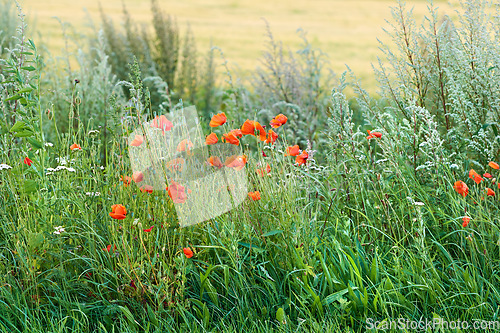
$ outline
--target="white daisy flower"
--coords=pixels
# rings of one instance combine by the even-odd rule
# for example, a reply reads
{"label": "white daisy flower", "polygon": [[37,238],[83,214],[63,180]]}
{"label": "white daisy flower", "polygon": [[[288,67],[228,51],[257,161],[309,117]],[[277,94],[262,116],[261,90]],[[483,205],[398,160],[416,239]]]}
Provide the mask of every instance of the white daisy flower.
{"label": "white daisy flower", "polygon": [[57,234],[62,234],[60,233],[65,232],[65,230],[63,226],[59,226],[55,227],[56,230],[52,233]]}

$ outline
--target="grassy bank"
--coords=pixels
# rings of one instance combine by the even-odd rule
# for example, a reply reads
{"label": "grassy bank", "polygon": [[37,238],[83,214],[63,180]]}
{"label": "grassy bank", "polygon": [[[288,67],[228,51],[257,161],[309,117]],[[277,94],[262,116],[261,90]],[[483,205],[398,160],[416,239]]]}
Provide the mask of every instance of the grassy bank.
{"label": "grassy bank", "polygon": [[[500,16],[489,16],[494,9],[481,0],[462,4],[456,18],[443,17],[431,4],[423,26],[402,3],[396,3],[390,15],[392,42],[383,48],[384,62],[374,70],[379,95],[371,96],[350,72],[338,73],[338,79],[332,80],[320,51],[306,42],[290,54],[279,47],[278,38],[269,38],[262,61],[267,66],[246,82],[229,70],[218,85],[205,78],[215,75],[209,57],[201,65],[183,53],[190,41],[167,47],[170,37],[181,37],[159,10],[154,29],[168,33],[144,36],[132,30],[102,32],[88,39],[93,49],[81,48],[76,57],[79,66],[74,68],[66,55],[61,63],[49,55],[40,56],[36,41],[26,37],[27,26],[14,10],[4,10],[20,29],[4,24],[1,30],[15,38],[2,39],[0,78],[0,327],[4,332],[216,332],[328,332],[401,331],[401,321],[410,332],[418,321],[441,321],[440,331],[452,331],[457,321],[491,332],[498,331],[500,292],[500,232],[498,216],[500,153],[499,120]],[[221,203],[242,201],[226,212],[191,226],[182,225],[190,207],[210,208],[218,197]],[[175,114],[196,106],[200,122],[187,131]],[[197,179],[221,172],[225,183],[208,194],[199,189],[212,184]],[[178,56],[178,64],[161,60]],[[127,67],[116,59],[131,60]],[[349,89],[356,98],[345,96]]]}

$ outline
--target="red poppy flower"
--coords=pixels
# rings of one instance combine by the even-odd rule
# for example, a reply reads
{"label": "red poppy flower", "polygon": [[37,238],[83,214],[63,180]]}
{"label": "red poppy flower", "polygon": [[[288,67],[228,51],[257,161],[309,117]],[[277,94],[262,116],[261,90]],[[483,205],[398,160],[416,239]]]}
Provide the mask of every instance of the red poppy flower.
{"label": "red poppy flower", "polygon": [[249,192],[248,194],[253,201],[256,201],[261,199],[261,196],[259,191],[254,191],[256,192]]}
{"label": "red poppy flower", "polygon": [[491,189],[490,188],[486,188],[487,192],[487,196],[495,196],[495,192]]}
{"label": "red poppy flower", "polygon": [[143,137],[140,135],[135,135],[135,137],[133,141],[132,139],[131,146],[136,146],[134,147],[140,146],[143,142]]}
{"label": "red poppy flower", "polygon": [[462,181],[456,181],[454,184],[454,188],[457,192],[459,194],[465,197],[468,195],[469,189],[467,185]]}
{"label": "red poppy flower", "polygon": [[240,142],[236,135],[232,132],[228,132],[230,133],[223,134],[223,135],[221,139],[222,142],[226,142],[235,145],[239,145]]}
{"label": "red poppy flower", "polygon": [[300,149],[298,145],[294,145],[294,146],[287,147],[285,156],[296,156],[300,154]]}
{"label": "red poppy flower", "polygon": [[241,133],[244,135],[250,135],[255,136],[255,131],[259,131],[259,137],[261,141],[265,141],[267,136],[265,131],[261,124],[256,121],[252,121],[247,119],[244,123],[241,128]]}
{"label": "red poppy flower", "polygon": [[244,167],[247,162],[247,158],[246,155],[240,155],[238,156],[235,155],[228,157],[225,162],[225,165],[230,168],[234,168],[234,170],[239,171]]}
{"label": "red poppy flower", "polygon": [[132,179],[131,177],[127,176],[120,176],[120,182],[121,180],[126,188],[130,183],[131,183]]}
{"label": "red poppy flower", "polygon": [[306,162],[308,158],[309,157],[307,152],[305,151],[303,151],[300,155],[296,156],[296,162],[300,165],[306,164]]}
{"label": "red poppy flower", "polygon": [[228,133],[232,133],[235,136],[239,138],[241,138],[243,135],[242,131],[240,130],[242,129],[234,129],[232,130]]}
{"label": "red poppy flower", "polygon": [[267,156],[264,151],[262,151],[262,155],[263,157],[267,157]]}
{"label": "red poppy flower", "polygon": [[268,143],[274,144],[278,137],[278,133],[277,135],[273,130],[269,130],[269,133],[267,138],[265,142]]}
{"label": "red poppy flower", "polygon": [[153,187],[150,185],[144,185],[139,188],[141,192],[146,193],[144,192],[151,193],[153,192]]}
{"label": "red poppy flower", "polygon": [[477,184],[479,184],[483,179],[475,170],[471,169],[469,173],[469,178],[473,179],[476,183]]}
{"label": "red poppy flower", "polygon": [[183,248],[183,251],[185,255],[187,258],[191,258],[193,256],[193,252],[188,246],[187,248]]}
{"label": "red poppy flower", "polygon": [[152,127],[160,128],[162,131],[164,135],[165,133],[165,131],[170,131],[173,126],[173,123],[167,119],[164,115],[160,115],[162,116],[156,116],[152,121],[150,125]]}
{"label": "red poppy flower", "polygon": [[220,113],[218,114],[213,116],[209,124],[210,127],[217,127],[223,125],[225,122],[226,124],[227,119],[226,115],[224,113]]}
{"label": "red poppy flower", "polygon": [[286,123],[288,118],[282,114],[278,114],[274,119],[272,119],[270,123],[271,127],[276,128],[277,128],[285,124]]}
{"label": "red poppy flower", "polygon": [[492,178],[492,175],[488,173],[484,173],[483,176],[484,178],[488,178],[488,179]]}
{"label": "red poppy flower", "polygon": [[132,176],[132,180],[136,183],[142,182],[144,178],[144,174],[142,173],[143,172],[138,171],[134,172]]}
{"label": "red poppy flower", "polygon": [[144,232],[151,232],[154,226],[151,226],[151,227],[147,229],[143,229]]}
{"label": "red poppy flower", "polygon": [[470,217],[466,216],[464,216],[462,220],[463,220],[463,224],[462,225],[464,228],[467,227],[467,226],[469,223],[471,219]]}
{"label": "red poppy flower", "polygon": [[[107,245],[107,247],[102,249],[103,251],[110,252],[112,248],[112,245]],[[113,247],[113,251],[116,251],[117,248],[115,244]]]}
{"label": "red poppy flower", "polygon": [[187,151],[188,153],[193,146],[193,143],[189,140],[188,139],[184,139],[178,144],[177,149],[178,152]]}
{"label": "red poppy flower", "polygon": [[109,213],[110,216],[114,219],[119,219],[117,220],[125,219],[126,217],[127,212],[125,207],[123,205],[119,204],[114,204],[116,205],[112,205],[112,212]]}
{"label": "red poppy flower", "polygon": [[70,146],[70,150],[82,150],[81,146],[75,143]]}
{"label": "red poppy flower", "polygon": [[212,145],[217,143],[218,141],[217,135],[214,133],[209,134],[206,138],[206,144],[208,145]]}
{"label": "red poppy flower", "polygon": [[367,137],[368,140],[371,139],[375,137],[377,138],[381,138],[382,134],[379,132],[372,132],[369,130],[367,130],[367,131],[369,135]]}
{"label": "red poppy flower", "polygon": [[217,167],[219,169],[223,167],[223,165],[219,157],[215,156],[211,156],[208,160],[208,164],[212,166]]}
{"label": "red poppy flower", "polygon": [[491,168],[499,170],[498,169],[500,168],[499,164],[495,163],[497,162],[490,161],[492,162],[488,162],[490,163],[488,164]]}
{"label": "red poppy flower", "polygon": [[271,169],[270,165],[268,163],[267,166],[265,168],[257,169],[256,171],[258,175],[262,177],[270,173]]}
{"label": "red poppy flower", "polygon": [[33,162],[29,157],[25,157],[25,160],[24,158],[23,163],[29,165],[27,166],[31,166]]}
{"label": "red poppy flower", "polygon": [[185,187],[176,182],[172,180],[170,185],[168,188],[168,193],[174,203],[183,203],[187,200],[187,196],[185,191]]}

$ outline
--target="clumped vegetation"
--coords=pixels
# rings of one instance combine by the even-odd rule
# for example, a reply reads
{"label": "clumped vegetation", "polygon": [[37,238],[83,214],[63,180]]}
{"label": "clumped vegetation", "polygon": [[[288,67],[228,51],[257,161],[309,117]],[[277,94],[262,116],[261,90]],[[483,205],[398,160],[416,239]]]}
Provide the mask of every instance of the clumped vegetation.
{"label": "clumped vegetation", "polygon": [[[225,82],[216,79],[215,59],[219,51],[215,48],[202,58],[189,31],[182,38],[173,18],[167,16],[152,2],[154,34],[145,27],[138,28],[124,7],[125,31],[118,31],[102,12],[102,28],[92,37],[91,50],[81,49],[76,56],[79,69],[63,68],[60,75],[48,53],[41,56],[35,42],[26,36],[26,22],[19,8],[17,21],[10,3],[1,1],[0,47],[0,325],[1,331],[94,331],[98,332],[233,331],[377,331],[368,324],[404,320],[480,321],[483,331],[497,331],[500,301],[499,260],[500,233],[498,217],[499,173],[499,98],[500,34],[497,11],[484,0],[462,2],[455,22],[429,3],[429,14],[420,26],[401,1],[392,10],[393,46],[383,46],[384,54],[375,68],[380,94],[371,97],[348,71],[336,77],[328,69],[327,57],[305,40],[303,48],[293,53],[273,38],[271,31],[262,64],[251,81],[240,81],[229,71]],[[147,141],[140,136],[129,142],[129,135],[146,123],[168,132],[167,117],[191,104],[197,106],[204,134],[242,149],[236,169],[248,174],[249,196],[239,207],[195,226],[180,228],[175,205],[182,205],[189,191],[178,184],[160,192],[143,187],[129,161],[129,152]],[[234,161],[219,164],[212,158],[210,166],[235,169]],[[188,160],[190,145],[186,141],[180,153]],[[344,91],[354,88],[355,98],[349,100]]]}

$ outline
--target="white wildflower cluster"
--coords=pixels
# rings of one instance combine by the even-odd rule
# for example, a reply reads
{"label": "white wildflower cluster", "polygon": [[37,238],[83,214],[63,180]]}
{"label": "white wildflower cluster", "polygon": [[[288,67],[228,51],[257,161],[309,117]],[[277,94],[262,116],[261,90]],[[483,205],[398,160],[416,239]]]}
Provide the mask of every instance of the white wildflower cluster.
{"label": "white wildflower cluster", "polygon": [[47,168],[46,171],[47,169],[46,175],[50,175],[61,170],[66,170],[70,172],[76,172],[76,170],[74,168],[70,167],[66,167],[62,165],[61,165],[54,168]]}
{"label": "white wildflower cluster", "polygon": [[12,167],[6,164],[0,164],[0,170],[7,169],[11,169]]}
{"label": "white wildflower cluster", "polygon": [[99,196],[101,195],[100,192],[86,192],[86,195],[89,196]]}
{"label": "white wildflower cluster", "polygon": [[74,159],[69,159],[69,157],[56,157],[56,160],[59,164],[63,166],[68,164],[68,161],[70,164],[74,164],[76,160],[73,158]]}
{"label": "white wildflower cluster", "polygon": [[90,169],[97,169],[104,170],[105,169],[104,166],[95,165],[90,167],[92,168]]}
{"label": "white wildflower cluster", "polygon": [[56,228],[55,226],[55,231],[53,233],[58,235],[64,232],[65,232],[65,230],[63,226],[57,226]]}
{"label": "white wildflower cluster", "polygon": [[424,206],[424,203],[422,202],[416,201],[412,198],[410,197],[405,198],[410,201],[409,202],[413,205],[418,206]]}
{"label": "white wildflower cluster", "polygon": [[49,142],[47,142],[43,145],[45,145],[45,147],[53,147],[53,143]]}

